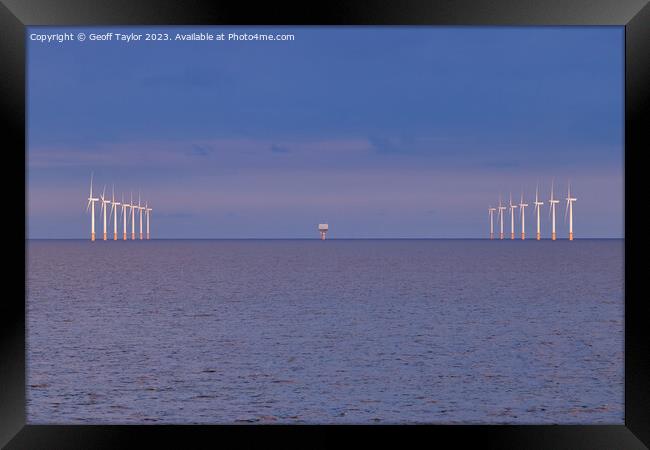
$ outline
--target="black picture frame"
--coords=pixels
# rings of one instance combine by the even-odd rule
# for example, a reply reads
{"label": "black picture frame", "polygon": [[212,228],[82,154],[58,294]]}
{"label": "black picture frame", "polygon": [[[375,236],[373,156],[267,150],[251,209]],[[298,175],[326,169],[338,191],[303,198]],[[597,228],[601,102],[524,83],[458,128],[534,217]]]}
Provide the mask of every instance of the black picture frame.
{"label": "black picture frame", "polygon": [[[16,256],[8,255],[5,261],[23,261],[23,265],[6,263],[7,279],[16,284],[23,278],[23,289],[3,296],[0,304],[0,444],[9,449],[142,447],[155,442],[187,446],[187,440],[201,439],[219,446],[227,438],[235,439],[236,446],[252,446],[255,439],[265,446],[274,441],[285,443],[288,436],[309,447],[342,445],[353,432],[380,442],[402,446],[406,439],[416,435],[427,445],[452,441],[455,448],[470,443],[486,448],[613,449],[643,448],[650,445],[650,339],[649,334],[650,306],[641,289],[644,263],[633,263],[635,254],[641,252],[642,223],[632,217],[632,207],[640,197],[643,165],[638,163],[648,146],[648,111],[650,107],[650,6],[646,0],[475,0],[437,1],[341,0],[290,5],[268,2],[252,5],[235,1],[105,0],[0,0],[0,106],[3,134],[3,158],[12,157],[10,171],[25,175],[25,96],[26,26],[35,25],[349,25],[473,25],[512,26],[616,25],[625,27],[625,408],[625,424],[618,426],[436,426],[257,426],[46,426],[26,425],[25,321],[26,277],[25,245],[15,245]],[[3,186],[15,196],[15,184]],[[8,240],[20,231],[9,230]],[[22,223],[26,241],[26,220]]]}

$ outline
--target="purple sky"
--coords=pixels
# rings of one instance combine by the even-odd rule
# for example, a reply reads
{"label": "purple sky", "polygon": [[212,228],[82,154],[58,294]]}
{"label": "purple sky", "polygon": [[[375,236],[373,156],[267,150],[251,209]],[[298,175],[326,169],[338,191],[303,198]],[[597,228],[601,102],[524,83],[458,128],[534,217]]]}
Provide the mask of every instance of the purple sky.
{"label": "purple sky", "polygon": [[[153,207],[152,231],[155,238],[315,238],[318,222],[330,223],[330,237],[351,238],[374,237],[485,237],[488,230],[487,207],[512,192],[517,201],[523,189],[530,204],[538,179],[543,199],[548,200],[551,178],[555,177],[558,196],[564,198],[569,177],[575,197],[575,232],[577,237],[623,237],[623,31],[621,27],[561,28],[298,27],[284,28],[237,28],[237,32],[294,32],[294,42],[155,43],[75,42],[45,44],[28,40],[28,230],[30,238],[85,238],[89,235],[90,217],[85,211],[90,172],[94,171],[96,191],[114,184],[119,197],[140,191]],[[28,34],[83,30],[31,27]],[[562,202],[557,229],[562,237],[567,233]],[[532,208],[528,208],[527,233],[533,233]],[[542,226],[545,235],[551,226],[545,209]],[[128,32],[151,32],[144,28],[128,28]],[[109,30],[84,28],[85,33]],[[211,28],[212,33],[234,30]]]}

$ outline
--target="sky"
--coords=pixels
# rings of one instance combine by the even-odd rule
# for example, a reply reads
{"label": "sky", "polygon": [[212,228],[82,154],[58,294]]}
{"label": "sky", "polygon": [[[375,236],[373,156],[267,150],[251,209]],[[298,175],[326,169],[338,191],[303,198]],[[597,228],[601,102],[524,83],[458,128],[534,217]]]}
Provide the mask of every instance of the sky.
{"label": "sky", "polygon": [[[551,234],[547,205],[553,178],[559,199],[558,235],[567,236],[564,200],[569,179],[574,198],[574,232],[577,237],[624,237],[624,31],[622,27],[415,27],[29,27],[26,36],[28,49],[27,212],[28,238],[87,238],[90,234],[90,213],[85,210],[92,171],[95,191],[110,193],[114,184],[117,199],[141,196],[152,208],[152,238],[318,238],[317,223],[329,223],[332,238],[484,238],[489,232],[488,207],[498,205],[499,195],[532,204],[537,183],[543,200],[542,235]],[[46,43],[29,39],[31,33],[106,33],[189,33],[193,32],[294,34],[293,41],[71,41]],[[526,209],[527,233],[534,234],[533,208]],[[101,232],[100,208],[96,208],[97,232]]]}

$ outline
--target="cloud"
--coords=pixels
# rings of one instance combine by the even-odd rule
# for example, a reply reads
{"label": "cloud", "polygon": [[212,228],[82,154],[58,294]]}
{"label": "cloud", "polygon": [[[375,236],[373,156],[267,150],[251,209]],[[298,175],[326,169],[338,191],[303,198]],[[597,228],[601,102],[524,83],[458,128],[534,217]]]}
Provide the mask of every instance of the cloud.
{"label": "cloud", "polygon": [[460,144],[466,153],[468,147],[466,138],[449,137],[439,136],[371,136],[367,138],[371,147],[376,153],[383,154],[415,154],[422,155],[426,154],[439,156],[452,155],[456,154]]}
{"label": "cloud", "polygon": [[204,169],[220,170],[262,167],[277,163],[277,158],[271,155],[290,153],[295,156],[291,165],[308,167],[318,164],[323,167],[329,164],[347,165],[352,164],[369,155],[370,145],[366,139],[337,138],[288,139],[280,142],[256,138],[216,138],[200,140],[149,140],[97,143],[91,147],[75,145],[37,146],[28,148],[28,169],[53,169],[72,168],[93,170],[103,168],[112,169],[117,168],[140,169],[145,168],[149,170],[192,168],[200,172]]}
{"label": "cloud", "polygon": [[272,144],[270,148],[271,152],[281,154],[285,154],[290,152],[290,150],[286,147],[275,144]]}
{"label": "cloud", "polygon": [[186,212],[173,212],[171,213],[161,212],[156,214],[157,217],[167,218],[178,219],[185,219],[195,217],[196,215],[192,213]]}
{"label": "cloud", "polygon": [[500,161],[487,161],[477,164],[481,167],[497,169],[505,169],[516,168],[521,167],[521,162],[512,160],[510,161]]}
{"label": "cloud", "polygon": [[211,155],[214,151],[214,149],[207,145],[192,144],[190,151],[190,155],[203,157]]}
{"label": "cloud", "polygon": [[383,137],[371,136],[369,139],[370,144],[375,151],[379,153],[399,153],[412,151],[413,149],[414,140],[410,138]]}

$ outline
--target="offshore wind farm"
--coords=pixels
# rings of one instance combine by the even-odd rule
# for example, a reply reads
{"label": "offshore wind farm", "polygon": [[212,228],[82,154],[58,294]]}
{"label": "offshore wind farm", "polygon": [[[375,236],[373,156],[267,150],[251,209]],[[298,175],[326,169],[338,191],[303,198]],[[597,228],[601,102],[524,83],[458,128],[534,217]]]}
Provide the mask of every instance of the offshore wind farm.
{"label": "offshore wind farm", "polygon": [[[139,223],[139,240],[143,240],[143,212],[146,219],[146,240],[150,240],[150,221],[152,208],[148,207],[148,201],[141,203],[140,193],[138,193],[138,201],[136,205],[133,200],[133,192],[130,193],[130,199],[129,204],[125,202],[123,193],[122,192],[121,202],[116,201],[115,196],[115,186],[112,187],[112,193],[110,198],[106,197],[106,187],[105,185],[99,198],[93,196],[93,176],[91,173],[89,195],[87,199],[86,213],[90,213],[90,241],[96,242],[95,219],[95,202],[100,202],[100,214],[103,223],[102,232],[102,241],[108,241],[107,220],[107,213],[110,204],[110,213],[108,217],[108,222],[113,221],[113,232],[112,241],[118,241],[118,214],[121,212],[119,206],[122,206],[121,210],[123,226],[122,240],[127,242],[127,222],[131,223],[131,241],[136,240],[135,227],[136,218],[135,211],[138,211]],[[129,215],[130,210],[130,220],[126,221]]]}
{"label": "offshore wind farm", "polygon": [[[520,240],[526,240],[526,217],[525,208],[529,206],[525,201],[525,195],[522,188],[519,204],[513,203],[511,192],[508,207],[502,205],[501,193],[498,200],[499,222],[501,229],[499,236],[499,240],[504,240],[503,225],[503,211],[510,208],[510,231],[510,240],[515,240],[516,230],[516,221],[520,228]],[[565,224],[568,216],[568,225],[566,238],[571,241],[574,241],[573,221],[573,204],[578,199],[571,196],[571,185],[568,181],[567,188],[566,207],[564,217]],[[551,232],[549,238],[553,241],[557,240],[556,223],[556,216],[555,209],[560,200],[556,199],[554,195],[554,179],[551,183],[549,203],[549,216],[551,228]],[[535,199],[533,203],[534,207],[532,212],[536,221],[536,240],[542,240],[541,223],[541,213],[544,202],[539,200],[539,182],[535,190]],[[498,209],[490,206],[488,207],[489,229],[489,239],[494,240],[494,214]],[[515,214],[516,208],[519,208],[519,214]]]}
{"label": "offshore wind farm", "polygon": [[[130,200],[127,204],[122,193],[122,202],[115,201],[115,188],[113,184],[110,198],[105,196],[106,185],[98,199],[93,196],[93,175],[91,174],[89,195],[87,201],[86,212],[90,212],[90,240],[95,242],[95,202],[100,202],[100,212],[103,222],[102,234],[104,242],[108,240],[107,224],[107,212],[110,204],[110,213],[108,221],[113,221],[113,235],[112,240],[118,241],[118,215],[121,207],[123,227],[122,240],[127,241],[127,222],[131,223],[131,240],[136,240],[135,225],[136,220],[135,211],[138,211],[139,223],[139,240],[150,240],[150,222],[152,209],[145,200],[143,205],[139,193],[137,205],[133,200],[133,192],[130,193]],[[519,204],[513,202],[512,193],[510,193],[509,202],[507,207],[502,204],[501,194],[499,194],[498,208],[488,206],[489,226],[489,239],[494,240],[494,213],[498,211],[498,220],[500,228],[499,240],[504,240],[503,223],[503,211],[510,209],[510,240],[515,240],[516,233],[516,225],[520,226],[519,236],[521,240],[526,240],[526,217],[525,208],[530,205],[524,201],[524,192],[522,188]],[[571,185],[568,181],[567,188],[566,207],[564,217],[565,224],[568,216],[568,229],[567,240],[574,241],[573,222],[573,205],[578,199],[571,196]],[[560,201],[554,197],[554,179],[551,184],[549,204],[549,216],[551,227],[550,240],[557,240],[555,207]],[[539,182],[535,191],[534,207],[532,212],[536,219],[536,240],[542,240],[540,213],[545,202],[539,202]],[[318,228],[320,240],[325,240],[329,227],[328,223],[319,223]],[[146,236],[143,232],[143,213],[146,220]],[[127,220],[129,211],[131,211],[130,220]],[[519,214],[515,212],[519,207]]]}

